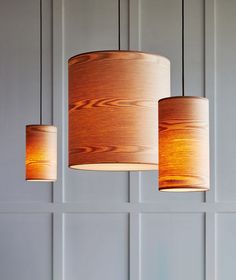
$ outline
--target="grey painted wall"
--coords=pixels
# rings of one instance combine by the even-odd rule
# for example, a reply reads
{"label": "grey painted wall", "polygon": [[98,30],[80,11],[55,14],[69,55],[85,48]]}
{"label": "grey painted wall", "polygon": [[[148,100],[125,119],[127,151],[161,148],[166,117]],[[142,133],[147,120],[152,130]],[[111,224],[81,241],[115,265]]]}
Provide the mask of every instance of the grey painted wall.
{"label": "grey painted wall", "polygon": [[[236,0],[186,0],[186,78],[187,94],[201,96],[205,93],[210,100],[211,122],[211,191],[206,194],[181,194],[159,193],[157,189],[157,172],[112,172],[79,172],[67,168],[67,58],[81,52],[104,49],[118,49],[118,0],[43,0],[43,54],[44,122],[49,124],[52,120],[59,130],[59,177],[57,183],[29,183],[24,181],[25,124],[39,122],[39,0],[0,0],[0,179],[0,279],[7,280],[142,280],[234,280],[236,276],[236,187],[235,183],[236,165],[236,134],[235,129],[236,107],[236,39],[235,35],[236,19]],[[123,49],[141,50],[163,54],[172,61],[172,95],[181,95],[181,0],[121,0],[121,45]]]}

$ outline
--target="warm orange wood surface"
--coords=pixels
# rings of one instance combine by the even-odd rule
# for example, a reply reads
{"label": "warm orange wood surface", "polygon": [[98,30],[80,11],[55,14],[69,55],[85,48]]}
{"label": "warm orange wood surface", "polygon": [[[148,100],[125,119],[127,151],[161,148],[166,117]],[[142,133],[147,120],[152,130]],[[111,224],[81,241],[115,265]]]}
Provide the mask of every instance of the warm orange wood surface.
{"label": "warm orange wood surface", "polygon": [[204,98],[192,97],[171,97],[159,101],[159,189],[163,191],[203,191],[209,189],[209,104],[208,100]]}
{"label": "warm orange wood surface", "polygon": [[26,125],[26,157],[25,161],[26,165],[26,180],[37,181],[55,181],[57,177],[57,128],[53,126],[43,125]]}
{"label": "warm orange wood surface", "polygon": [[[113,170],[142,170],[157,169],[158,150],[157,103],[159,99],[170,95],[170,62],[165,58],[160,56],[138,52],[118,51],[104,51],[79,55],[69,60],[69,166],[75,168],[96,170],[100,169]],[[97,166],[103,162],[104,165]]]}

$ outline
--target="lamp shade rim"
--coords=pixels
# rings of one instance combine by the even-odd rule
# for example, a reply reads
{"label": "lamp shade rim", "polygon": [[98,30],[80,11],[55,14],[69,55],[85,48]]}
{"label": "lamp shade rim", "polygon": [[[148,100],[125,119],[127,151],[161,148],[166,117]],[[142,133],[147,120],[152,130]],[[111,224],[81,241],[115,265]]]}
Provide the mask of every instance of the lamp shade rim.
{"label": "lamp shade rim", "polygon": [[26,178],[25,181],[33,181],[48,182],[54,182],[58,179],[55,178],[49,179],[35,178]]}
{"label": "lamp shade rim", "polygon": [[165,100],[178,99],[199,99],[204,101],[204,100],[208,102],[209,102],[209,99],[205,97],[197,96],[171,96],[169,97],[165,97],[158,100],[158,104],[159,103]]}
{"label": "lamp shade rim", "polygon": [[164,192],[205,192],[210,190],[210,188],[206,187],[198,187],[194,186],[196,187],[186,186],[172,186],[170,187],[163,187],[159,188],[159,191]]}
{"label": "lamp shade rim", "polygon": [[[103,55],[107,53],[108,54],[116,54],[117,57],[117,54],[126,54],[128,55],[133,54],[142,55],[144,60],[146,56],[148,58],[160,59],[165,63],[168,65],[170,65],[170,60],[166,57],[162,55],[158,54],[150,53],[141,51],[125,50],[101,50],[97,51],[93,51],[81,53],[73,56],[68,59],[68,65],[73,64],[73,62],[75,59],[77,63],[79,58],[82,58],[83,56],[87,56],[92,54]],[[114,59],[114,57],[111,57],[111,59]]]}
{"label": "lamp shade rim", "polygon": [[[152,163],[131,162],[130,163],[122,162],[121,162],[100,162],[96,163],[91,163],[75,164],[71,164],[67,166],[72,169],[92,171],[143,171],[154,170],[158,170],[158,164]],[[106,167],[106,169],[103,168]]]}

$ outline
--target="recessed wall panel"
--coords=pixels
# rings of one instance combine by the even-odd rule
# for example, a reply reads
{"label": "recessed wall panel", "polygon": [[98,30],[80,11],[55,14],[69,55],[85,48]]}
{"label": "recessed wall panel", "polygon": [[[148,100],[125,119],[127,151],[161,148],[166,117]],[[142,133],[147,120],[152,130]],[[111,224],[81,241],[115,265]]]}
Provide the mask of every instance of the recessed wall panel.
{"label": "recessed wall panel", "polygon": [[[182,46],[182,2],[179,0],[140,0],[140,28],[139,32],[140,38],[140,44],[141,50],[160,54],[165,56],[171,61],[171,75],[172,95],[182,95],[182,85],[181,75],[182,67],[182,56],[181,52]],[[186,95],[204,96],[204,12],[204,0],[189,0],[184,2],[185,16],[184,47],[185,45],[185,77]]]}
{"label": "recessed wall panel", "polygon": [[95,172],[89,171],[69,170],[68,172],[67,183],[65,193],[65,200],[68,202],[86,202],[105,201],[124,202],[128,202],[128,191],[129,189],[128,185],[129,183],[128,172],[100,172],[102,171]]}
{"label": "recessed wall panel", "polygon": [[5,280],[10,280],[14,279],[21,280],[52,280],[52,218],[50,214],[0,214],[0,266],[1,278]]}
{"label": "recessed wall panel", "polygon": [[65,253],[64,257],[65,263],[65,279],[68,280],[87,279],[106,280],[114,279],[112,280],[128,280],[128,218],[127,214],[94,214],[66,214],[64,228],[65,235],[64,239],[65,249]]}
{"label": "recessed wall panel", "polygon": [[236,2],[227,0],[223,1],[217,0],[216,3],[216,60],[216,171],[217,193],[217,200],[222,201],[236,201],[236,186],[235,182],[236,166],[236,147],[235,143],[236,133],[235,127],[236,123],[236,113],[235,109],[236,101],[236,95],[234,90],[236,87],[236,81],[235,77],[236,69],[236,57],[235,53],[236,45],[236,38],[233,34],[235,33],[236,19],[235,15],[236,9]]}
{"label": "recessed wall panel", "polygon": [[141,280],[149,279],[150,280],[162,279],[169,280],[204,280],[204,252],[204,218],[203,214],[170,214],[142,214],[141,219]]}
{"label": "recessed wall panel", "polygon": [[217,214],[216,240],[217,256],[216,260],[217,260],[216,264],[217,272],[217,280],[235,280],[236,270],[235,264],[236,256],[236,238],[235,240],[236,232],[236,216],[235,212],[230,214]]}
{"label": "recessed wall panel", "polygon": [[64,2],[64,32],[65,30],[64,39],[65,53],[66,59],[79,53],[97,50],[114,49],[118,49],[118,2],[115,0],[68,0]]}
{"label": "recessed wall panel", "polygon": [[140,0],[140,28],[139,32],[140,36],[140,44],[141,50],[153,53],[157,53],[161,55],[166,56],[171,62],[171,73],[172,91],[172,95],[180,95],[181,91],[181,40],[181,1],[171,0]]}

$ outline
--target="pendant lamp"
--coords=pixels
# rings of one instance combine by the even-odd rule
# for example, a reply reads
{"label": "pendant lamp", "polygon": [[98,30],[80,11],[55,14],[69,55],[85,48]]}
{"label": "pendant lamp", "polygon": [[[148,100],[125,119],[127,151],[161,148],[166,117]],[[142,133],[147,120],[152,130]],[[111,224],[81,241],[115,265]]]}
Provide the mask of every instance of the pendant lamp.
{"label": "pendant lamp", "polygon": [[40,64],[40,124],[34,124],[26,126],[26,156],[25,160],[26,176],[26,181],[55,181],[57,177],[57,129],[55,126],[47,125],[42,125],[42,0],[40,0]]}
{"label": "pendant lamp", "polygon": [[69,167],[77,169],[92,170],[123,171],[136,170],[157,170],[158,149],[157,103],[160,98],[170,96],[170,61],[164,57],[136,51],[122,51],[99,51],[77,55],[69,59]]}
{"label": "pendant lamp", "polygon": [[159,118],[159,191],[166,191],[184,192],[188,191],[205,191],[209,190],[209,104],[208,99],[200,97],[189,96],[185,96],[184,74],[184,0],[182,0],[182,92],[182,96],[165,98],[160,100],[158,104]]}
{"label": "pendant lamp", "polygon": [[70,58],[68,62],[69,84],[69,163],[69,168],[88,170],[121,171],[144,170],[156,170],[158,166],[158,117],[156,104],[160,98],[170,96],[170,63],[167,58],[157,55],[135,51],[121,51],[120,0],[118,0],[118,50],[110,51],[106,50],[80,54]]}

